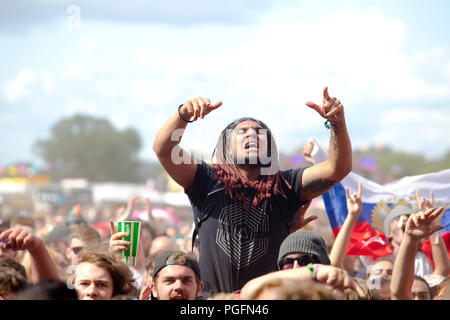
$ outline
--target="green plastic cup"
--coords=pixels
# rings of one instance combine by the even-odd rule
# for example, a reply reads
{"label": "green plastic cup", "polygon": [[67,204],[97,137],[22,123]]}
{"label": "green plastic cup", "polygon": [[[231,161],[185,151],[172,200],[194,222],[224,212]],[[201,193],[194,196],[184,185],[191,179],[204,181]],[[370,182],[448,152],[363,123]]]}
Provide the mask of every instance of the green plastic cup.
{"label": "green plastic cup", "polygon": [[121,239],[128,241],[132,243],[127,250],[123,251],[122,261],[129,266],[136,266],[136,260],[138,249],[140,232],[141,222],[133,221],[118,221],[118,232],[126,232],[130,235]]}

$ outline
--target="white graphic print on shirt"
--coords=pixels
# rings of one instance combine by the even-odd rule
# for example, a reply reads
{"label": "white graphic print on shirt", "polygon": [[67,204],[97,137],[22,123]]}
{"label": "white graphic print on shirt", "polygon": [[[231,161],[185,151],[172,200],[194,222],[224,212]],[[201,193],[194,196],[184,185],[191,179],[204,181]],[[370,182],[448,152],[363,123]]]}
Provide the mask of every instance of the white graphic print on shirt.
{"label": "white graphic print on shirt", "polygon": [[255,262],[266,254],[269,246],[269,220],[267,215],[262,208],[252,206],[249,200],[246,199],[249,210],[245,210],[241,202],[236,202],[227,206],[222,209],[218,222],[218,228],[216,236],[216,242],[230,259],[234,267],[239,270],[246,267]]}

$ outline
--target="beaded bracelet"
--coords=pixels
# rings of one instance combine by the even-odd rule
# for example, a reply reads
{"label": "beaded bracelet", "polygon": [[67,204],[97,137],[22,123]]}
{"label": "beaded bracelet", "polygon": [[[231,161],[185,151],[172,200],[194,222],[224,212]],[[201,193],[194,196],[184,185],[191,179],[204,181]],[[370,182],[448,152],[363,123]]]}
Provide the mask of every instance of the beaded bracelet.
{"label": "beaded bracelet", "polygon": [[183,105],[182,103],[178,108],[178,114],[181,119],[186,122],[191,123],[195,121],[192,120],[187,120],[184,118],[183,117],[180,113],[180,109]]}
{"label": "beaded bracelet", "polygon": [[317,274],[318,270],[321,265],[322,264],[316,264],[315,263],[313,272],[314,276],[314,279],[318,280],[317,279]]}
{"label": "beaded bracelet", "polygon": [[332,128],[330,127],[332,126],[336,126],[342,123],[345,119],[344,117],[342,120],[336,122],[332,121],[329,120],[325,121],[324,126],[328,129]]}

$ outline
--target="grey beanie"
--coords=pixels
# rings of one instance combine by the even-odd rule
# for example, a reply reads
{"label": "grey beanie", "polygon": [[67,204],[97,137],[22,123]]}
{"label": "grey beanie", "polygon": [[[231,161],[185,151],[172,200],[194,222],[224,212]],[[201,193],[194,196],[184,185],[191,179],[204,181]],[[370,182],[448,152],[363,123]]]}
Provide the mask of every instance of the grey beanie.
{"label": "grey beanie", "polygon": [[278,260],[279,261],[288,254],[295,253],[306,253],[314,255],[319,259],[319,263],[323,264],[330,265],[330,260],[327,253],[326,246],[325,242],[321,235],[316,232],[308,230],[302,230],[293,233],[286,237],[280,247],[279,253]]}

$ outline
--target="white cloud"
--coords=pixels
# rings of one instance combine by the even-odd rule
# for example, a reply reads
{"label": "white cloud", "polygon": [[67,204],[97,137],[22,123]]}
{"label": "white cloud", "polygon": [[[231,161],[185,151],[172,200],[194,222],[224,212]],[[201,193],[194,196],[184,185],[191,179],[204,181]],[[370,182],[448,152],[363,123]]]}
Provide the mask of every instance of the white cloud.
{"label": "white cloud", "polygon": [[40,91],[49,94],[53,93],[55,90],[55,84],[52,75],[48,72],[44,71],[42,72],[30,69],[21,69],[14,78],[6,82],[2,87],[2,91],[5,98],[8,102],[13,103],[34,99],[38,95]]}
{"label": "white cloud", "polygon": [[80,39],[80,52],[84,55],[88,56],[93,54],[100,46],[99,41],[91,37],[84,37]]}
{"label": "white cloud", "polygon": [[[142,133],[145,149],[142,155],[154,157],[151,145],[158,129],[173,114],[180,103],[190,98],[201,96],[224,101],[223,107],[199,122],[189,126],[184,142],[187,148],[202,148],[207,155],[211,153],[220,132],[230,121],[242,116],[254,116],[266,122],[272,130],[281,148],[290,150],[311,136],[327,145],[329,133],[323,126],[323,119],[303,103],[308,100],[320,103],[322,99],[322,87],[328,85],[331,96],[336,96],[344,103],[353,146],[378,142],[401,147],[425,146],[439,150],[446,147],[435,143],[433,139],[446,133],[447,121],[425,130],[429,123],[420,123],[419,119],[434,119],[437,115],[450,118],[442,109],[450,103],[450,46],[434,46],[411,52],[404,40],[410,29],[403,20],[388,18],[376,9],[365,11],[336,11],[306,19],[298,17],[301,6],[300,1],[297,7],[280,6],[276,13],[269,11],[260,15],[260,20],[250,24],[207,24],[185,27],[143,24],[120,24],[109,21],[101,23],[83,23],[82,34],[74,43],[72,38],[52,39],[56,46],[78,49],[56,51],[60,60],[54,61],[55,70],[35,71],[44,68],[24,69],[0,88],[8,103],[32,98],[42,99],[42,94],[53,93],[61,96],[55,109],[65,113],[88,112],[110,117],[115,124],[123,127],[128,122]],[[402,111],[393,111],[396,107],[414,110],[402,116]],[[430,114],[426,113],[434,104],[441,108]],[[416,124],[415,130],[411,131],[411,122]]]}
{"label": "white cloud", "polygon": [[444,77],[447,82],[450,82],[450,59],[444,64],[442,70],[443,68]]}
{"label": "white cloud", "polygon": [[113,87],[101,84],[100,84],[95,88],[96,90],[96,91],[100,96],[102,98],[109,100],[113,99],[117,99],[119,95],[115,88],[113,88]]}
{"label": "white cloud", "polygon": [[28,69],[23,69],[11,80],[7,83],[3,85],[2,90],[5,97],[7,101],[13,103],[26,99],[30,96],[31,86],[35,83],[36,79],[36,72],[32,70]]}
{"label": "white cloud", "polygon": [[53,77],[47,72],[42,72],[41,76],[42,86],[45,92],[49,93],[53,93],[55,90],[55,83]]}
{"label": "white cloud", "polygon": [[122,117],[113,115],[114,116],[110,116],[109,118],[115,128],[119,130],[123,130],[131,126],[130,125],[130,124],[127,119],[126,119]]}
{"label": "white cloud", "polygon": [[180,87],[180,83],[176,80],[172,78],[150,79],[141,78],[133,80],[129,87],[130,97],[132,102],[136,104],[148,104],[154,107],[162,106],[166,103],[168,98],[176,95]]}
{"label": "white cloud", "polygon": [[90,73],[89,73],[87,65],[83,63],[76,62],[72,62],[64,66],[62,70],[60,72],[62,76],[66,79],[71,80],[80,80],[87,79]]}
{"label": "white cloud", "polygon": [[83,97],[78,97],[70,99],[66,104],[65,107],[61,109],[61,116],[67,117],[79,113],[95,115],[101,114],[102,112],[98,107],[98,103],[94,100]]}
{"label": "white cloud", "polygon": [[15,122],[19,120],[16,116],[12,114],[8,114],[2,113],[0,116],[0,125],[7,125],[7,124]]}
{"label": "white cloud", "polygon": [[429,157],[437,157],[450,148],[450,141],[446,133],[442,128],[450,128],[450,107],[446,110],[402,109],[394,109],[382,115],[380,122],[381,126],[375,138],[379,141],[383,141],[396,142],[396,148],[407,151],[421,153]]}
{"label": "white cloud", "polygon": [[[291,14],[290,19],[267,17],[254,33],[242,31],[248,39],[237,38],[235,43],[225,42],[220,46],[203,51],[193,49],[165,52],[163,48],[140,52],[135,61],[158,75],[162,75],[162,81],[138,80],[133,84],[133,94],[136,103],[159,101],[163,106],[171,95],[175,95],[187,86],[192,95],[188,99],[211,91],[218,94],[217,99],[225,100],[222,113],[228,120],[230,114],[255,116],[266,121],[282,145],[289,148],[309,137],[311,132],[323,127],[323,121],[317,113],[304,105],[307,100],[322,102],[322,87],[328,84],[330,93],[340,99],[353,120],[366,124],[360,132],[353,132],[355,141],[362,143],[379,143],[394,144],[404,147],[407,143],[399,133],[410,127],[407,121],[394,125],[385,119],[367,118],[367,107],[380,109],[370,111],[379,118],[386,113],[391,117],[397,116],[390,112],[394,106],[419,105],[433,101],[446,101],[450,99],[449,83],[450,57],[447,50],[440,48],[431,48],[419,54],[407,50],[405,46],[405,34],[407,27],[400,19],[388,19],[379,11],[375,9],[371,11],[344,11],[330,12],[318,20],[298,20]],[[408,146],[412,150],[418,142],[440,148],[429,140],[443,134],[441,129],[435,127],[422,134],[425,127],[417,122],[417,131],[410,132],[411,137]],[[212,150],[217,136],[208,137],[188,138],[185,145],[197,146],[201,141],[207,150]],[[228,122],[223,118],[208,121],[202,126],[223,128]],[[200,36],[208,39],[222,32],[216,27],[210,29],[204,27]],[[433,67],[433,75],[445,81],[434,81],[420,70]],[[328,143],[327,131],[315,139]],[[428,116],[423,109],[415,115],[418,120]],[[164,76],[176,76],[178,81],[165,81]],[[154,110],[169,115],[173,111]],[[177,84],[182,87],[174,92]],[[192,38],[200,34],[192,32]],[[182,41],[190,42],[189,38]],[[421,136],[418,140],[415,135]]]}

